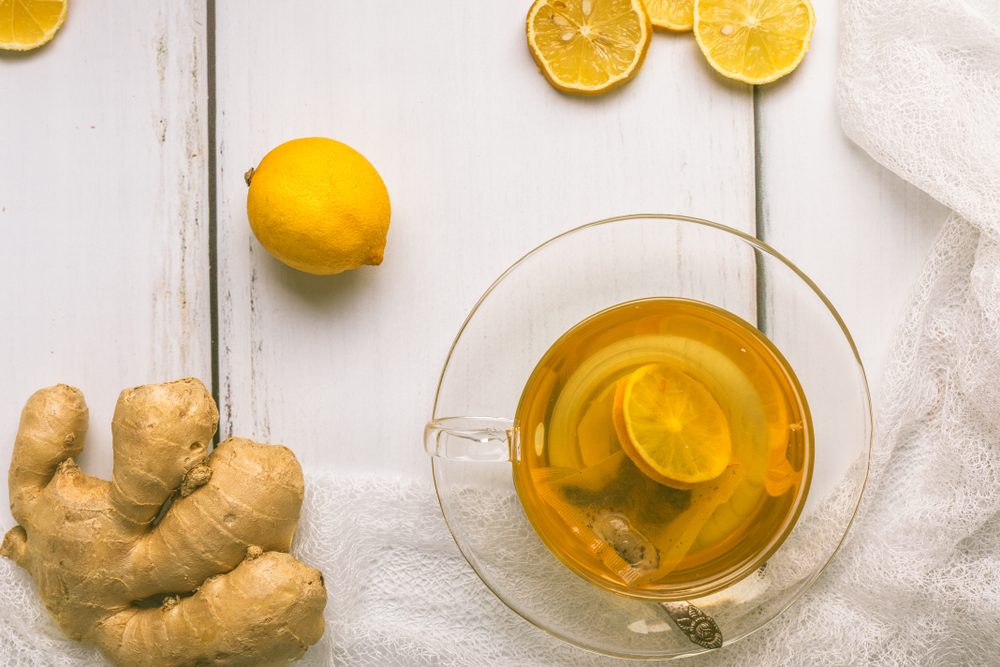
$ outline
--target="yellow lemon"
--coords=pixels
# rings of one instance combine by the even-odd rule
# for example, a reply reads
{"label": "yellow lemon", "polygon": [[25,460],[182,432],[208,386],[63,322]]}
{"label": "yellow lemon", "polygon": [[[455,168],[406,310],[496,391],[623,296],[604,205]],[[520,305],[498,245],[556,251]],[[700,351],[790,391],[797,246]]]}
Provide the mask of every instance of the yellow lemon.
{"label": "yellow lemon", "polygon": [[637,73],[646,55],[651,35],[651,23],[642,0],[536,0],[528,12],[526,28],[529,48],[541,71],[553,86],[565,92],[584,94],[601,94],[625,83]]}
{"label": "yellow lemon", "polygon": [[674,486],[695,484],[719,477],[732,460],[732,444],[728,421],[717,401],[705,386],[690,376],[665,364],[650,364],[637,369],[620,383],[613,410],[623,449],[642,471],[657,481]]}
{"label": "yellow lemon", "polygon": [[67,11],[67,0],[0,0],[0,50],[26,51],[42,46],[51,40],[64,22]]}
{"label": "yellow lemon", "polygon": [[378,265],[382,261],[390,219],[390,203],[386,186],[377,171],[364,156],[341,142],[324,138],[300,138],[281,144],[266,155],[257,167],[246,174],[248,185],[247,213],[253,233],[270,254],[289,266],[308,273],[320,275],[335,274],[364,265]]}
{"label": "yellow lemon", "polygon": [[693,26],[694,0],[646,0],[646,7],[651,19],[652,25],[656,28],[680,32],[690,31]]}
{"label": "yellow lemon", "polygon": [[697,42],[711,66],[724,76],[752,84],[768,83],[788,74],[797,67],[808,50],[815,22],[814,12],[810,0],[695,0],[694,31]]}

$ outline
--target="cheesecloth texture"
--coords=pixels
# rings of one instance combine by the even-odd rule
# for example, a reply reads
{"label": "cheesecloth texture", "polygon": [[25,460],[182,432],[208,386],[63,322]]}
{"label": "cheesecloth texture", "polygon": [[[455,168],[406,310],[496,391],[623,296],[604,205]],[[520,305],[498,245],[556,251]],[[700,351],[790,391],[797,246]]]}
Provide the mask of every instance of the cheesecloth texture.
{"label": "cheesecloth texture", "polygon": [[[877,161],[954,210],[932,250],[898,334],[878,402],[878,437],[867,495],[845,547],[814,587],[795,605],[760,632],[712,654],[684,661],[688,665],[897,665],[989,664],[1000,653],[1000,4],[994,0],[844,0],[842,11],[839,101],[844,131]],[[304,561],[325,570],[330,595],[326,636],[303,659],[307,665],[593,665],[632,664],[588,654],[543,634],[505,608],[482,584],[453,546],[429,484],[412,480],[308,473],[306,501],[295,551]],[[0,664],[21,667],[103,664],[96,652],[64,638],[45,612],[28,577],[9,561],[0,559]],[[512,497],[493,498],[497,514],[516,510]]]}

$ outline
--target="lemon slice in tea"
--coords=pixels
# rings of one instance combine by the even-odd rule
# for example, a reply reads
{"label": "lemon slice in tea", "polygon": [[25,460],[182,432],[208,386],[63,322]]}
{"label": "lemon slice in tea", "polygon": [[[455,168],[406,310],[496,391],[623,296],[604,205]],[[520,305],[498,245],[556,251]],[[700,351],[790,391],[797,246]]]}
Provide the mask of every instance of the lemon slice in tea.
{"label": "lemon slice in tea", "polygon": [[651,364],[639,368],[622,381],[615,402],[616,419],[624,428],[622,447],[639,468],[658,481],[669,485],[701,483],[718,477],[730,463],[732,456],[732,442],[728,422],[722,409],[714,397],[700,382],[666,364]]}
{"label": "lemon slice in tea", "polygon": [[649,13],[652,24],[655,28],[664,29],[679,32],[692,31],[693,23],[693,11],[694,0],[646,0],[646,8]]}
{"label": "lemon slice in tea", "polygon": [[529,11],[526,24],[528,44],[532,55],[544,75],[554,87],[565,92],[584,94],[600,94],[627,82],[637,73],[644,59],[649,45],[652,26],[642,0],[536,0]]}
{"label": "lemon slice in tea", "polygon": [[694,21],[694,33],[698,44],[711,66],[724,76],[751,84],[761,84],[771,82],[793,71],[799,64],[808,50],[815,22],[814,12],[810,0],[695,0]]}

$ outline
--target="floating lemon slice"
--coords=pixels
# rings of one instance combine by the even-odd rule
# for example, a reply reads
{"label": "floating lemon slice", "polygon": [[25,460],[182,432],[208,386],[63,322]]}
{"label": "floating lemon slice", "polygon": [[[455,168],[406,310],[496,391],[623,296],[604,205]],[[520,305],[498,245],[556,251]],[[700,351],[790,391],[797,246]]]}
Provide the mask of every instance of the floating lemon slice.
{"label": "floating lemon slice", "polygon": [[694,0],[646,0],[646,6],[653,26],[657,28],[680,32],[691,31],[693,26]]}
{"label": "floating lemon slice", "polygon": [[0,0],[0,50],[26,51],[42,46],[51,40],[64,22],[67,11],[67,0]]}
{"label": "floating lemon slice", "polygon": [[815,22],[814,12],[810,0],[694,0],[694,33],[698,44],[711,66],[724,76],[751,84],[768,83],[788,74],[797,67],[808,50]]}
{"label": "floating lemon slice", "polygon": [[527,16],[527,40],[532,55],[542,72],[553,86],[565,92],[584,94],[600,94],[627,82],[638,72],[648,49],[652,27],[642,0],[536,0]]}
{"label": "floating lemon slice", "polygon": [[732,442],[728,422],[722,408],[705,386],[688,375],[664,364],[651,364],[639,368],[623,380],[617,393],[614,409],[615,420],[622,432],[622,447],[639,468],[656,480],[669,485],[701,483],[718,477],[730,463],[732,456]]}

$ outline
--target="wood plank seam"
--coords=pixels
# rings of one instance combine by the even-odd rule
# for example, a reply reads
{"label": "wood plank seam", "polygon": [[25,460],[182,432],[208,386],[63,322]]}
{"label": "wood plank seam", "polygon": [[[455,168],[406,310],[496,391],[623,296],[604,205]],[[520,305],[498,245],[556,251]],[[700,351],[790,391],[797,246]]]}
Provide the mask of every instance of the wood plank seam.
{"label": "wood plank seam", "polygon": [[[215,0],[206,0],[206,76],[207,98],[206,103],[208,155],[208,194],[209,198],[208,247],[210,322],[210,347],[211,379],[210,390],[216,405],[220,404],[219,319],[218,270],[218,231],[216,111],[216,79]],[[220,442],[221,429],[218,429],[213,439],[213,446]],[[232,433],[230,428],[226,434]]]}
{"label": "wood plank seam", "polygon": [[[759,118],[760,111],[759,86],[751,86],[752,110],[753,162],[754,204],[754,219],[755,237],[766,244],[766,228],[762,197],[761,166],[761,142]],[[766,302],[767,304],[766,273],[760,261],[755,261],[756,316],[758,329],[766,335],[768,327]]]}

